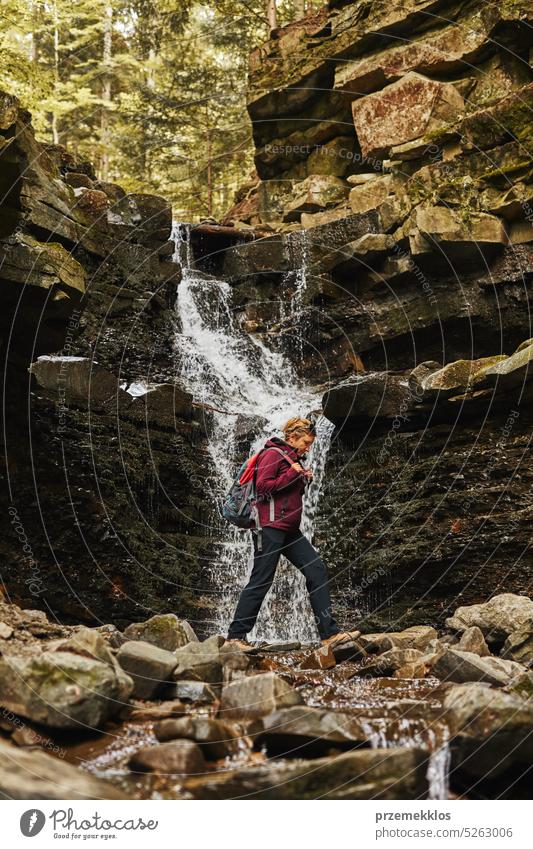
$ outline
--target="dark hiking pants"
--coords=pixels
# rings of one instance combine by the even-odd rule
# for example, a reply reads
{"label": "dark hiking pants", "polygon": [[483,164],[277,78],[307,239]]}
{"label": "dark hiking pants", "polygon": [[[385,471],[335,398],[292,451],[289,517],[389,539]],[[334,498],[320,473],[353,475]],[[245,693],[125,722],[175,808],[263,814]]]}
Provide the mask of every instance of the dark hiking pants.
{"label": "dark hiking pants", "polygon": [[339,628],[332,614],[328,578],[326,568],[318,553],[306,537],[299,531],[291,532],[267,527],[262,529],[262,548],[259,552],[257,545],[257,534],[253,532],[254,552],[254,563],[249,582],[242,592],[228,634],[229,638],[243,638],[253,629],[263,601],[273,582],[280,556],[284,555],[291,563],[303,573],[320,636],[323,639],[339,632]]}

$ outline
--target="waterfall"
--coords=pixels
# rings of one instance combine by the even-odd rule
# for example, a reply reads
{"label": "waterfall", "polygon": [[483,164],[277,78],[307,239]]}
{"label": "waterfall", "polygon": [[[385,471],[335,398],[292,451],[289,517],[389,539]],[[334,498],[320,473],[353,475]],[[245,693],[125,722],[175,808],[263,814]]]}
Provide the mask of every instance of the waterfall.
{"label": "waterfall", "polygon": [[449,731],[446,725],[442,724],[438,725],[438,731],[429,726],[421,726],[419,721],[405,718],[392,722],[385,717],[374,717],[370,719],[363,719],[362,723],[369,742],[372,748],[405,748],[414,747],[428,750],[428,765],[426,774],[429,788],[428,798],[434,800],[449,798],[449,773],[451,757],[449,745]]}
{"label": "waterfall", "polygon": [[[268,437],[278,432],[284,421],[292,415],[303,415],[317,406],[317,399],[310,387],[304,385],[285,356],[269,349],[257,338],[242,329],[233,312],[231,286],[221,278],[195,269],[191,249],[189,226],[174,227],[176,258],[182,266],[182,279],[178,287],[177,308],[179,328],[175,338],[181,380],[196,400],[216,409],[209,413],[209,450],[214,472],[212,480],[206,482],[214,501],[227,494],[238,468],[246,457],[236,456],[238,428],[246,421],[252,434],[249,455],[259,449]],[[317,633],[302,575],[282,558],[273,586],[264,603],[251,639],[316,641]],[[226,634],[240,591],[246,583],[253,561],[251,535],[227,525],[223,530],[225,540],[217,545],[211,569],[214,614],[211,626],[215,632]],[[315,475],[305,494],[302,530],[310,536],[312,532],[333,425],[321,416],[317,423],[317,437],[308,458]],[[299,287],[305,286],[305,270],[301,270]],[[210,529],[200,528],[199,533],[209,535]]]}

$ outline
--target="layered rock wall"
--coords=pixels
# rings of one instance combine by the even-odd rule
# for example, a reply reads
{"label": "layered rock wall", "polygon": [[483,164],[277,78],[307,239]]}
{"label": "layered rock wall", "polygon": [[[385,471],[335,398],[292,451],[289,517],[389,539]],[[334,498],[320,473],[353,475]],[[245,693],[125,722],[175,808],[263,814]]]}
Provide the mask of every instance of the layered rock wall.
{"label": "layered rock wall", "polygon": [[532,4],[513,2],[496,5],[465,2],[355,2],[330,2],[320,12],[281,30],[251,56],[249,108],[256,147],[257,180],[244,185],[225,221],[276,231],[230,252],[225,263],[246,327],[291,352],[303,376],[322,386],[324,412],[336,425],[317,537],[336,576],[339,600],[353,592],[346,618],[358,607],[382,624],[392,618],[437,620],[459,595],[473,602],[508,587],[527,593],[532,567],[529,532],[532,511],[530,450],[532,383],[531,279],[533,266],[532,99]]}
{"label": "layered rock wall", "polygon": [[180,271],[173,259],[171,208],[161,197],[126,194],[118,185],[98,183],[90,163],[80,161],[64,149],[36,143],[28,116],[13,97],[3,93],[0,97],[1,240],[0,245],[1,337],[5,365],[3,467],[1,577],[9,598],[74,621],[129,620],[144,612],[173,609],[196,609],[207,542],[200,528],[207,509],[203,489],[208,467],[203,427],[190,398],[176,383],[174,302]]}

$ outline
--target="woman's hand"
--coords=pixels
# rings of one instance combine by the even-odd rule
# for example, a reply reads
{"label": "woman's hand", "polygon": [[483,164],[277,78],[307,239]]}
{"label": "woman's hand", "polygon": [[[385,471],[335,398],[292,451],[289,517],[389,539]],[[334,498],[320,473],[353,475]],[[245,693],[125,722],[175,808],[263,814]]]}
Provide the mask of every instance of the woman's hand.
{"label": "woman's hand", "polygon": [[294,463],[290,466],[300,474],[301,474],[308,479],[312,481],[313,475],[312,469],[307,469],[303,467],[300,463]]}

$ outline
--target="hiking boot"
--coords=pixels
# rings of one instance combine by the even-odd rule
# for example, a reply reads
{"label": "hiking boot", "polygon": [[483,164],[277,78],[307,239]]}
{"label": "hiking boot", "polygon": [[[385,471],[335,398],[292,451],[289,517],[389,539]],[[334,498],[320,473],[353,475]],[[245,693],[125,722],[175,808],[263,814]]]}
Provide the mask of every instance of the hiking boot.
{"label": "hiking boot", "polygon": [[342,644],[350,642],[360,636],[361,632],[358,630],[351,631],[339,632],[321,641],[322,646],[328,646],[332,648],[336,648]]}
{"label": "hiking boot", "polygon": [[225,644],[226,645],[233,646],[240,649],[244,651],[249,651],[254,648],[245,640],[237,638],[227,638]]}

